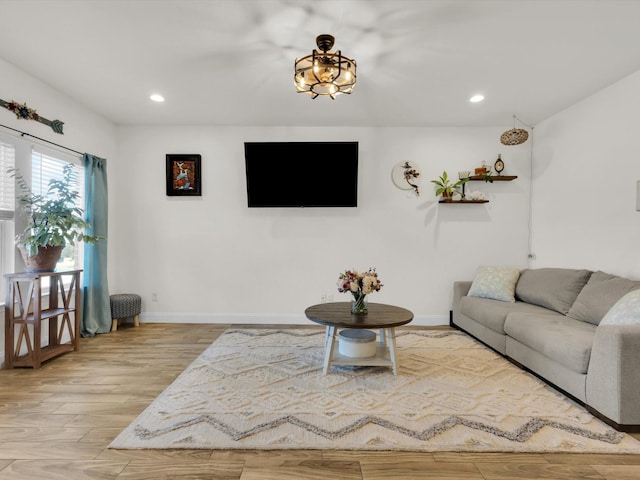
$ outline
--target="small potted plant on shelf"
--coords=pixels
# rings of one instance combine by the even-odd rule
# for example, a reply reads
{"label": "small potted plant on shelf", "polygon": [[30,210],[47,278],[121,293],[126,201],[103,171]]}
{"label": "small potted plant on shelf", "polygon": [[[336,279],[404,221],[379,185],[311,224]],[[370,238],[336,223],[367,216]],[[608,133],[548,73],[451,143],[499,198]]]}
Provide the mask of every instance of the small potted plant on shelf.
{"label": "small potted plant on shelf", "polygon": [[470,179],[468,177],[459,179],[457,182],[452,182],[445,170],[443,173],[437,180],[431,180],[431,183],[435,184],[438,187],[435,192],[436,197],[442,195],[442,200],[450,202],[454,194],[461,194],[460,188]]}
{"label": "small potted plant on shelf", "polygon": [[16,245],[22,256],[25,263],[25,270],[29,272],[38,272],[53,271],[65,246],[73,245],[77,242],[95,243],[103,237],[85,234],[85,230],[90,226],[83,218],[84,211],[75,205],[80,193],[73,189],[74,177],[73,165],[69,164],[63,168],[63,175],[61,179],[51,179],[46,193],[41,195],[33,193],[26,181],[17,169],[10,169],[9,173],[16,179],[18,188],[23,192],[16,196],[19,211],[27,218],[27,224],[23,232],[16,236]]}

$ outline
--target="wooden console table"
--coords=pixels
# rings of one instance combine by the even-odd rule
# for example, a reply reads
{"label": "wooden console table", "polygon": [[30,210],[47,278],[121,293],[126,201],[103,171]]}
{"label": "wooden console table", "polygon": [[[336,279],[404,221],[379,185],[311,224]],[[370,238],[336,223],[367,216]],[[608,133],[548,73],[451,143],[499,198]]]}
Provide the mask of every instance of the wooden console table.
{"label": "wooden console table", "polygon": [[[56,272],[35,272],[4,274],[7,284],[7,294],[5,306],[5,359],[3,368],[26,367],[39,368],[44,361],[61,354],[79,349],[79,337],[81,308],[79,283],[82,269]],[[48,345],[41,346],[42,321],[49,320]],[[43,307],[43,279],[49,279],[47,308]],[[71,340],[62,344],[65,329]],[[66,289],[63,279],[71,280]],[[17,342],[14,334],[18,330]],[[57,322],[61,316],[61,323]]]}

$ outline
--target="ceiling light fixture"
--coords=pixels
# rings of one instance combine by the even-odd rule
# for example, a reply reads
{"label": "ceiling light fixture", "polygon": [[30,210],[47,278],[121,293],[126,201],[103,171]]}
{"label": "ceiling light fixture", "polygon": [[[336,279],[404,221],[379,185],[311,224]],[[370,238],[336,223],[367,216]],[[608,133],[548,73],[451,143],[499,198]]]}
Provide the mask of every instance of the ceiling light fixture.
{"label": "ceiling light fixture", "polygon": [[526,126],[523,122],[514,115],[513,114],[514,125],[513,129],[506,131],[501,135],[500,140],[502,144],[509,146],[519,145],[527,141],[528,137],[528,132],[523,129],[515,129],[515,123],[516,119],[521,123]]}
{"label": "ceiling light fixture", "polygon": [[314,49],[311,54],[295,60],[294,69],[294,81],[298,93],[307,93],[314,99],[320,96],[328,96],[333,100],[337,94],[351,94],[356,82],[356,61],[342,55],[341,51],[330,52],[335,40],[332,35],[323,34],[316,37],[316,43],[321,53]]}
{"label": "ceiling light fixture", "polygon": [[468,100],[473,103],[477,103],[483,101],[485,97],[481,94],[478,94],[474,95]]}
{"label": "ceiling light fixture", "polygon": [[165,100],[163,96],[159,94],[153,94],[149,97],[152,101],[156,102],[161,103],[159,102],[164,102]]}

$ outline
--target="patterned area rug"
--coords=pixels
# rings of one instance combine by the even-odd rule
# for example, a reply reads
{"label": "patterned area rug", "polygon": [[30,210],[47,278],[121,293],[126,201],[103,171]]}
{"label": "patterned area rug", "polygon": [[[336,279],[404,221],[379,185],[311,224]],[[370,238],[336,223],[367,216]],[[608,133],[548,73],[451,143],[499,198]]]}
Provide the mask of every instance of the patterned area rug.
{"label": "patterned area rug", "polygon": [[399,373],[397,378],[385,367],[334,367],[327,376],[322,375],[324,329],[235,329],[228,330],[210,346],[131,424],[111,443],[110,448],[127,449],[310,449],[486,452],[535,452],[640,453],[640,442],[607,426],[578,405],[461,332],[405,329],[398,331]]}

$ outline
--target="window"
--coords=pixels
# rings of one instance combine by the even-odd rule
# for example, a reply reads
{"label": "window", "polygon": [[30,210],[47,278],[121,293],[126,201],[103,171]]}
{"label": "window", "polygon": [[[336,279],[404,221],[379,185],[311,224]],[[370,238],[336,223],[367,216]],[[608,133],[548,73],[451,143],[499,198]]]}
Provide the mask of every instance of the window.
{"label": "window", "polygon": [[15,179],[8,174],[7,169],[15,167],[15,147],[11,144],[0,141],[0,185],[0,304],[3,303],[6,295],[6,288],[4,279],[1,275],[12,272],[13,270],[13,244],[15,197]]}
{"label": "window", "polygon": [[7,173],[8,169],[15,167],[15,146],[0,141],[0,170],[3,174],[0,178],[0,220],[13,220],[15,204],[15,180]]}
{"label": "window", "polygon": [[[78,206],[84,210],[84,170],[80,157],[71,155],[39,145],[37,146],[20,138],[15,138],[0,131],[0,274],[15,272],[15,260],[17,253],[14,242],[15,232],[22,228],[21,219],[14,214],[16,193],[15,186],[15,179],[7,174],[7,169],[13,167],[17,168],[25,178],[35,193],[47,193],[50,178],[61,178],[65,164],[71,164],[75,166],[77,183],[76,188],[79,192]],[[57,266],[58,269],[81,269],[83,260],[82,243],[72,247],[65,248],[61,261]],[[4,301],[6,296],[4,279],[0,275],[0,306]]]}
{"label": "window", "polygon": [[[34,193],[41,195],[45,195],[48,190],[50,180],[54,179],[58,180],[63,178],[63,171],[65,166],[70,163],[74,165],[73,173],[74,187],[79,193],[76,206],[84,210],[84,167],[78,164],[78,160],[73,161],[69,161],[59,158],[61,155],[52,156],[41,151],[34,149],[32,153],[31,184],[31,188]],[[73,246],[69,245],[64,248],[59,262],[56,267],[57,270],[63,270],[78,269],[82,268],[83,256],[82,242]]]}

